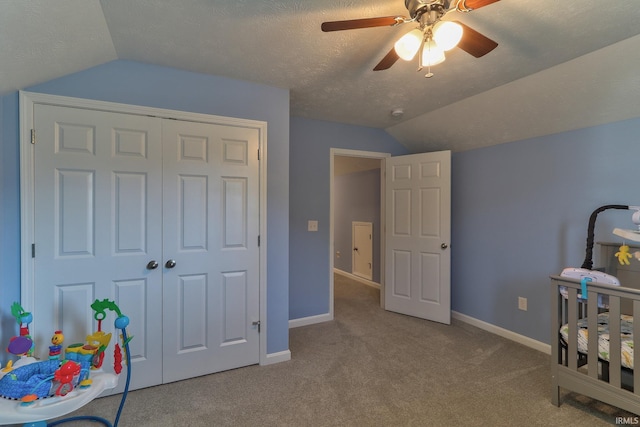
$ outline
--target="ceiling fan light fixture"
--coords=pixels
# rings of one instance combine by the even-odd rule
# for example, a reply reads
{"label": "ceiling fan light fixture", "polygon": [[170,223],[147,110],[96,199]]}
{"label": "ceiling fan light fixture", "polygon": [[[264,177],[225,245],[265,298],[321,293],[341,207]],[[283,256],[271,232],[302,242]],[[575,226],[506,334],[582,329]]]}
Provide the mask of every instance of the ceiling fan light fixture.
{"label": "ceiling fan light fixture", "polygon": [[[497,47],[497,43],[461,22],[448,20],[449,12],[467,12],[484,7],[500,0],[405,0],[405,5],[411,19],[403,16],[388,16],[323,22],[321,26],[322,31],[327,32],[388,26],[395,27],[402,24],[410,23],[417,27],[402,36],[378,63],[374,66],[373,71],[387,70],[400,59],[411,61],[418,53],[418,71],[444,61],[445,57],[443,51],[447,51],[456,47],[477,58],[482,57]],[[429,69],[427,77],[433,75]]]}
{"label": "ceiling fan light fixture", "polygon": [[440,21],[434,26],[433,33],[434,33],[433,37],[437,44],[443,51],[447,51],[457,46],[461,39],[463,34],[463,30],[462,26],[454,22],[448,21]]}
{"label": "ceiling fan light fixture", "polygon": [[443,50],[438,45],[435,41],[430,39],[430,40],[425,41],[421,56],[421,66],[433,66],[442,63],[445,59],[445,55]]}
{"label": "ceiling fan light fixture", "polygon": [[395,43],[394,48],[399,57],[404,60],[409,61],[413,59],[420,48],[421,42],[422,44],[423,34],[421,30],[417,28],[407,33],[402,37]]}

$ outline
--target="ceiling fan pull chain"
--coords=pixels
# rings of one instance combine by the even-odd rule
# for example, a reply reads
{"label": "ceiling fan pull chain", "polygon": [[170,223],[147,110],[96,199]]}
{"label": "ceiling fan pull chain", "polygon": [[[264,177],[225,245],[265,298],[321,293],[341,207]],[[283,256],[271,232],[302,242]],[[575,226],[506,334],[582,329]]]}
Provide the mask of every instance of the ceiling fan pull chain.
{"label": "ceiling fan pull chain", "polygon": [[431,65],[428,66],[428,71],[425,75],[425,78],[430,78],[434,75],[431,71]]}
{"label": "ceiling fan pull chain", "polygon": [[420,72],[424,68],[422,52],[424,48],[425,42],[427,37],[426,33],[427,32],[423,33],[423,37],[417,54],[418,54],[418,67],[417,72]]}

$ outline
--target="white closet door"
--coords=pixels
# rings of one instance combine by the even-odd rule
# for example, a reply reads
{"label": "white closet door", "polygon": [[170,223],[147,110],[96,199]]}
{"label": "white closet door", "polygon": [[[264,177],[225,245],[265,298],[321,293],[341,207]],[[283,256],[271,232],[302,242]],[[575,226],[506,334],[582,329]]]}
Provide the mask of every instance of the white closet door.
{"label": "white closet door", "polygon": [[164,286],[163,311],[164,383],[252,364],[259,362],[259,325],[253,323],[259,321],[259,252],[258,243],[259,221],[259,203],[258,130],[239,127],[165,120],[163,124],[164,200]]}
{"label": "white closet door", "polygon": [[[198,123],[67,107],[33,104],[36,135],[34,175],[35,196],[34,235],[36,243],[34,265],[34,334],[40,357],[47,357],[50,334],[59,329],[65,334],[65,345],[83,341],[97,327],[90,304],[96,299],[113,299],[131,320],[130,325],[133,389],[259,363],[259,301],[259,132],[256,128]],[[108,317],[101,327],[107,332],[113,332],[113,317]],[[107,370],[113,369],[111,349],[103,363]],[[155,261],[159,267],[149,267]]]}
{"label": "white closet door", "polygon": [[[49,339],[55,330],[62,330],[65,337],[64,345],[85,341],[88,334],[97,329],[90,306],[95,299],[113,299],[131,320],[128,333],[134,339],[130,342],[133,373],[132,387],[137,388],[160,383],[162,379],[162,360],[161,309],[162,269],[150,270],[145,267],[152,260],[162,261],[161,181],[161,121],[156,118],[35,104],[34,115],[36,137],[35,154],[35,208],[34,225],[35,247],[34,272],[35,307],[24,308],[33,311],[35,329],[31,331],[36,341],[36,354],[46,359],[48,353]],[[114,333],[104,364],[105,370],[112,370]],[[114,313],[103,321],[102,330],[113,332]]]}

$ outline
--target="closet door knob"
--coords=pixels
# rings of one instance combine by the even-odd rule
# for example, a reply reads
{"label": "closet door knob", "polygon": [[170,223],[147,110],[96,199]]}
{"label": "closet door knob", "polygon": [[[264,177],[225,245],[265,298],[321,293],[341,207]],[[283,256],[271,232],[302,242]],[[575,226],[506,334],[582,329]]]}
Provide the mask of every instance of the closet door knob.
{"label": "closet door knob", "polygon": [[446,243],[442,243],[440,247],[442,248],[440,249],[444,249],[443,250],[448,248],[448,245]]}
{"label": "closet door knob", "polygon": [[159,265],[157,261],[153,260],[150,260],[146,266],[146,268],[149,270],[153,270],[157,268],[158,266]]}
{"label": "closet door knob", "polygon": [[168,268],[174,268],[176,264],[176,261],[172,259],[170,259],[165,263],[165,267]]}

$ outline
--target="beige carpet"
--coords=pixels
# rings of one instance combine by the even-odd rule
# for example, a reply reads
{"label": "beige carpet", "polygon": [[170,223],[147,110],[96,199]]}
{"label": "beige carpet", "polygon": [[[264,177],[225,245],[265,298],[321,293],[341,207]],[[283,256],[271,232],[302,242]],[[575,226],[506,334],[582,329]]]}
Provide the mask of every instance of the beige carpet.
{"label": "beige carpet", "polygon": [[[564,393],[559,409],[550,403],[550,356],[457,321],[448,326],[384,311],[379,306],[379,290],[335,276],[335,321],[290,330],[291,361],[267,366],[254,366],[130,392],[119,425],[123,427],[138,426],[160,427],[191,426],[559,426],[601,426],[615,424],[616,416],[630,416],[623,411],[572,393]],[[120,401],[119,395],[96,400],[74,415],[85,414],[98,415],[113,421]],[[97,425],[92,423],[75,423],[71,425]]]}

